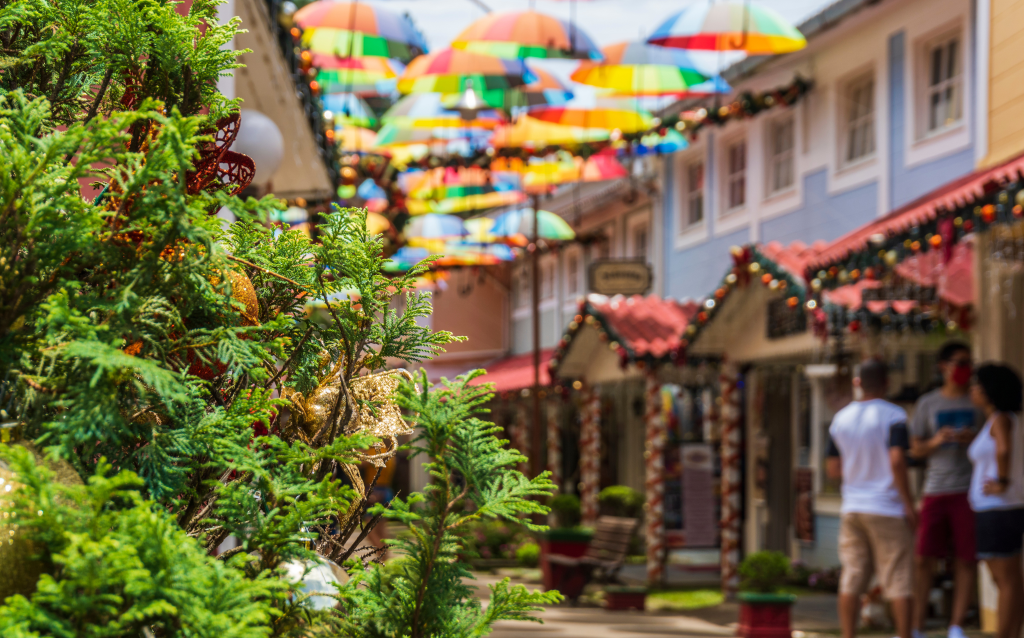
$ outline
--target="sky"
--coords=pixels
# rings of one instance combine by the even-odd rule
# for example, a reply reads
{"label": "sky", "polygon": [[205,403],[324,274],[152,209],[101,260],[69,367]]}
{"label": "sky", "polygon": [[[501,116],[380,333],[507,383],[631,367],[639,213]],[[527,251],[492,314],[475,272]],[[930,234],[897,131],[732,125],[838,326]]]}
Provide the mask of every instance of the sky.
{"label": "sky", "polygon": [[[431,49],[444,47],[470,23],[486,14],[476,2],[483,3],[495,12],[528,9],[532,3],[538,11],[569,19],[575,7],[576,22],[599,46],[646,37],[668,16],[689,4],[705,0],[477,0],[383,0],[381,4],[397,12],[409,12],[417,25],[424,33]],[[760,5],[771,7],[795,25],[829,4],[833,0],[756,0]]]}

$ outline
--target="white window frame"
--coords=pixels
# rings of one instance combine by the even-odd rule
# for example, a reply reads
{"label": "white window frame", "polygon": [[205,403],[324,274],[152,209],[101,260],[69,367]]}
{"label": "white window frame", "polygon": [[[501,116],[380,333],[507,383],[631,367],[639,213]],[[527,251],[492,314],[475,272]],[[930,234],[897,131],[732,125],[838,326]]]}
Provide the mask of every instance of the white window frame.
{"label": "white window frame", "polygon": [[[841,169],[857,166],[873,160],[877,156],[879,147],[878,94],[879,87],[876,73],[872,70],[857,74],[841,84],[838,93],[839,102],[837,131],[839,138],[837,146],[839,153],[837,164]],[[870,101],[871,111],[858,116],[856,122],[851,121],[852,102],[850,97],[856,88],[863,88],[870,83],[871,88]],[[852,129],[865,125],[870,126],[870,150],[853,158],[849,158]]]}
{"label": "white window frame", "polygon": [[[709,238],[709,225],[708,218],[713,212],[709,205],[709,189],[714,171],[709,171],[707,148],[703,135],[698,142],[684,151],[674,156],[672,178],[676,186],[673,190],[674,228],[673,250],[680,251],[699,244]],[[703,212],[701,221],[692,225],[687,225],[688,215],[688,166],[700,162],[704,167]]]}
{"label": "white window frame", "polygon": [[542,305],[550,303],[556,300],[557,296],[557,270],[555,258],[551,255],[542,255],[538,261],[539,273],[540,294],[539,299]]}
{"label": "white window frame", "polygon": [[[915,135],[918,141],[936,136],[963,125],[965,118],[965,107],[966,97],[964,88],[966,72],[965,41],[962,27],[944,30],[940,35],[928,38],[915,48],[918,61],[918,68],[915,99],[916,119]],[[954,41],[958,44],[955,54],[956,68],[956,76],[939,81],[937,85],[932,84],[933,71],[932,64],[934,51],[940,47],[945,53],[949,44]],[[931,128],[931,100],[933,95],[943,93],[948,88],[952,89],[953,97],[958,113],[956,119]],[[948,64],[948,58],[944,62]]]}
{"label": "white window frame", "polygon": [[[732,215],[746,209],[749,200],[750,190],[749,175],[750,159],[748,139],[744,134],[723,140],[720,166],[722,167],[720,216]],[[733,184],[740,179],[743,183],[742,191],[743,201],[737,205],[732,205],[731,198]],[[741,147],[743,154],[743,168],[738,171],[732,171],[732,150]]]}
{"label": "white window frame", "polygon": [[[652,231],[650,220],[650,214],[645,211],[633,215],[627,218],[626,225],[627,241],[626,252],[626,256],[630,258],[642,258],[648,262],[652,251],[653,240]],[[637,232],[643,230],[646,234],[645,242],[646,240],[645,251],[643,255],[638,254],[635,241]]]}
{"label": "white window frame", "polygon": [[[706,195],[707,179],[707,168],[704,156],[697,156],[683,165],[683,203],[680,213],[680,229],[684,231],[704,224],[707,214],[707,199]],[[701,173],[700,178],[702,182],[698,190],[694,188],[693,179],[693,170],[699,167]],[[699,198],[700,216],[696,221],[692,219],[694,199]]]}
{"label": "white window frame", "polygon": [[[776,197],[790,192],[795,189],[797,178],[796,152],[797,144],[796,119],[793,113],[787,113],[766,120],[764,130],[765,166],[765,190],[766,198]],[[788,125],[790,133],[789,147],[780,151],[775,146],[777,129]],[[776,186],[776,176],[780,166],[788,162],[789,182],[780,186]]]}

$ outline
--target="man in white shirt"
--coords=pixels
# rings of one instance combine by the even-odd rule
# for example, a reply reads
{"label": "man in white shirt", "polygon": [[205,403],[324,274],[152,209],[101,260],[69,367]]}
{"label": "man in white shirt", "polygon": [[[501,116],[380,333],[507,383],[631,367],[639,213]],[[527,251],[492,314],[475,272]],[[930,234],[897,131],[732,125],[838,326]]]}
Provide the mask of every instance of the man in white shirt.
{"label": "man in white shirt", "polygon": [[839,613],[843,638],[855,637],[861,596],[866,590],[873,574],[877,574],[886,596],[890,600],[899,638],[911,638],[914,529],[916,525],[916,514],[909,487],[906,453],[909,446],[906,411],[885,400],[888,383],[888,369],[882,361],[872,359],[864,362],[854,383],[862,392],[862,399],[852,402],[837,413],[830,428],[831,441],[826,469],[833,478],[843,478],[839,551],[842,568],[839,601]]}

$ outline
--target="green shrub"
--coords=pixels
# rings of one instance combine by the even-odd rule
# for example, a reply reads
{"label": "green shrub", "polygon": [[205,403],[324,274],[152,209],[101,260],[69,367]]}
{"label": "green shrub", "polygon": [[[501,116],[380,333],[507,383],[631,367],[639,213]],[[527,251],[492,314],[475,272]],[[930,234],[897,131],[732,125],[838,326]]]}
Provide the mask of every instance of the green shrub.
{"label": "green shrub", "polygon": [[603,514],[615,516],[636,518],[640,516],[645,497],[639,492],[627,486],[617,485],[604,488],[598,496]]}
{"label": "green shrub", "polygon": [[516,550],[516,558],[522,566],[531,567],[535,567],[539,564],[540,558],[540,548],[538,544],[530,542],[522,545]]}
{"label": "green shrub", "polygon": [[473,558],[494,559],[516,559],[516,548],[530,540],[527,530],[522,526],[505,521],[488,520],[490,521],[475,521],[466,525],[464,534],[466,555]]}
{"label": "green shrub", "polygon": [[559,494],[551,499],[550,504],[550,508],[555,514],[557,528],[571,528],[577,526],[581,519],[581,509],[580,500],[577,495],[569,494]]}
{"label": "green shrub", "polygon": [[740,589],[744,591],[763,593],[777,593],[785,583],[790,571],[790,561],[786,555],[777,551],[759,551],[748,556],[741,563],[738,570],[741,578]]}

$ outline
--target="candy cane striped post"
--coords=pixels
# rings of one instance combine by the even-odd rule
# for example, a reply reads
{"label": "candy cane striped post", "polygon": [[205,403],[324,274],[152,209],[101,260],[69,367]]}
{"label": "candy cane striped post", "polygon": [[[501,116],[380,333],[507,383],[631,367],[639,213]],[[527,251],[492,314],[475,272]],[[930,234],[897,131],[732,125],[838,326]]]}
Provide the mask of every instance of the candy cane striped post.
{"label": "candy cane striped post", "polygon": [[561,491],[562,487],[562,483],[561,471],[562,467],[561,448],[561,433],[559,421],[559,416],[558,405],[552,401],[547,406],[547,469],[551,474],[551,480]]}
{"label": "candy cane striped post", "polygon": [[664,545],[664,451],[666,440],[666,429],[662,411],[660,387],[655,373],[651,370],[646,377],[646,404],[645,421],[646,437],[644,454],[646,471],[645,489],[646,493],[645,511],[646,525],[646,560],[648,585],[653,587],[662,584],[663,579]]}
{"label": "candy cane striped post", "polygon": [[600,413],[601,402],[599,388],[595,387],[585,386],[580,434],[580,492],[582,523],[589,526],[595,525],[598,517],[598,495],[600,487],[600,458],[601,454]]}
{"label": "candy cane striped post", "polygon": [[740,395],[738,390],[739,372],[734,364],[723,364],[719,379],[722,402],[721,421],[721,499],[721,574],[723,594],[730,600],[734,598],[738,587],[738,568],[740,549],[741,505],[740,501],[742,475],[740,466],[741,450]]}

